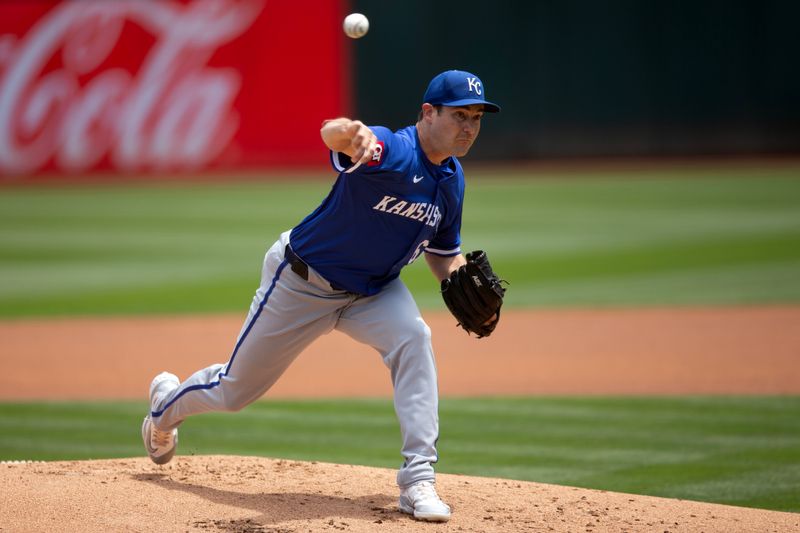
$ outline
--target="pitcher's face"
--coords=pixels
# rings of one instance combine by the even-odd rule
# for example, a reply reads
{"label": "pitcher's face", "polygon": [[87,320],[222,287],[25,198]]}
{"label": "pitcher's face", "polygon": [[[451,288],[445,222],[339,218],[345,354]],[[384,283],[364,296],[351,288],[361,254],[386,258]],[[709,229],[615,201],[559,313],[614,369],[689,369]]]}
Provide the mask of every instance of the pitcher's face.
{"label": "pitcher's face", "polygon": [[430,131],[431,135],[431,141],[434,145],[437,152],[460,157],[466,155],[479,134],[481,123],[481,119],[484,113],[482,104],[471,104],[473,105],[455,107],[441,106],[441,113],[433,112]]}

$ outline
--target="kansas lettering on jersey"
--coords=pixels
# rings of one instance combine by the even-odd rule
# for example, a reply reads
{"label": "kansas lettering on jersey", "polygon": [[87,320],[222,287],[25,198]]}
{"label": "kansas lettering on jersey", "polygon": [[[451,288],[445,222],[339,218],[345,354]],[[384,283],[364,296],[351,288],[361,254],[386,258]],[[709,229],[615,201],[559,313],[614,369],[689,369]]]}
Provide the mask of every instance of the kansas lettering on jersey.
{"label": "kansas lettering on jersey", "polygon": [[390,196],[384,196],[382,200],[375,205],[373,209],[384,212],[406,217],[419,222],[423,222],[429,226],[437,226],[441,219],[441,213],[438,206],[422,202],[409,202]]}
{"label": "kansas lettering on jersey", "polygon": [[339,173],[333,188],[317,209],[292,229],[290,239],[294,251],[332,284],[358,294],[372,295],[398,276],[402,268],[425,252],[448,257],[460,253],[461,216],[464,193],[464,177],[459,161],[452,156],[438,166],[430,162],[421,149],[415,125],[393,132],[384,127],[370,127],[378,138],[380,151],[368,164],[355,167],[345,154],[331,153],[331,163]]}

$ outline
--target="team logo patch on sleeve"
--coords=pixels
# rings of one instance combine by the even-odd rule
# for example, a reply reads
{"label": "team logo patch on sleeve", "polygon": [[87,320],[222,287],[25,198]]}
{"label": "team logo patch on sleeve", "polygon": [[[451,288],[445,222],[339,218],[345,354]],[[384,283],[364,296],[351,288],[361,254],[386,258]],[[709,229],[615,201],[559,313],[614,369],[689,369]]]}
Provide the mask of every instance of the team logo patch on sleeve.
{"label": "team logo patch on sleeve", "polygon": [[385,151],[385,145],[383,141],[377,141],[374,153],[371,160],[367,164],[367,166],[378,166],[382,161]]}

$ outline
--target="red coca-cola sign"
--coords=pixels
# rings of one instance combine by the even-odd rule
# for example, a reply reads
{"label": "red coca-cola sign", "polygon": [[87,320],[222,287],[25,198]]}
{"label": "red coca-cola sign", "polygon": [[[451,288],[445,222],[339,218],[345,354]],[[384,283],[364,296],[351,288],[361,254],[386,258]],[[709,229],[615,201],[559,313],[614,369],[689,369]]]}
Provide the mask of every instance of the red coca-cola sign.
{"label": "red coca-cola sign", "polygon": [[112,1],[0,2],[0,175],[22,176],[40,173],[58,174],[113,170],[132,173],[325,164],[325,152],[318,135],[321,120],[348,112],[346,42],[339,28],[344,9],[342,2],[330,0],[295,2],[288,0],[216,0],[170,1],[116,0]]}

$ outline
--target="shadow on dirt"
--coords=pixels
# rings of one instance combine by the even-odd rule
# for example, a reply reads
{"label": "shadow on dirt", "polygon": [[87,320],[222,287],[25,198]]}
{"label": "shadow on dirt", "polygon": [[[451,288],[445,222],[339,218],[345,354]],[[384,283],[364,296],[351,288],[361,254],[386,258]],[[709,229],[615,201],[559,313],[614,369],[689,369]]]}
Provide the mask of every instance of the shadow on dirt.
{"label": "shadow on dirt", "polygon": [[242,520],[230,520],[210,519],[200,516],[191,525],[197,528],[239,532],[244,533],[267,531],[274,533],[295,531],[292,529],[280,529],[272,526],[285,522],[300,520],[329,520],[328,525],[334,529],[341,530],[348,529],[349,525],[342,521],[349,518],[374,522],[375,524],[406,519],[396,507],[396,497],[383,494],[378,494],[352,498],[312,493],[251,493],[222,490],[207,486],[177,481],[164,474],[141,473],[131,476],[136,481],[151,483],[168,490],[182,491],[198,496],[216,504],[238,507],[258,512],[263,516]]}

